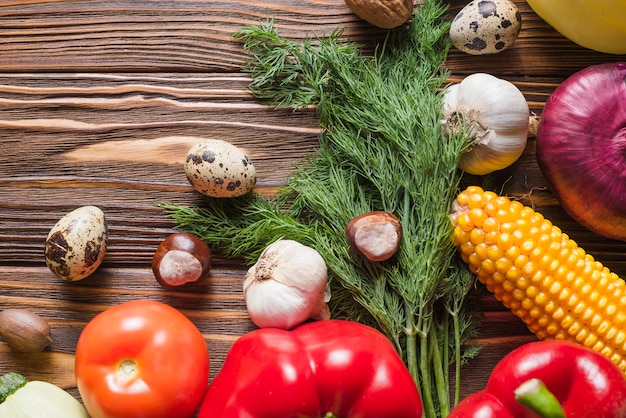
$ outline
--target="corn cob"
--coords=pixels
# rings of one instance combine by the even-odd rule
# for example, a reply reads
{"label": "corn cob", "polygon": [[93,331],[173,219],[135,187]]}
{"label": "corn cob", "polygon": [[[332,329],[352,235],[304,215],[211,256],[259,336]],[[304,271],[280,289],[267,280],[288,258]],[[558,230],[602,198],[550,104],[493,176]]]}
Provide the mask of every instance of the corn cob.
{"label": "corn cob", "polygon": [[626,374],[626,294],[624,281],[588,254],[556,226],[530,207],[475,186],[471,186],[458,195],[453,208],[451,218],[455,226],[454,239],[461,256],[471,270],[493,295],[522,320],[539,339],[561,339],[574,341],[603,354]]}

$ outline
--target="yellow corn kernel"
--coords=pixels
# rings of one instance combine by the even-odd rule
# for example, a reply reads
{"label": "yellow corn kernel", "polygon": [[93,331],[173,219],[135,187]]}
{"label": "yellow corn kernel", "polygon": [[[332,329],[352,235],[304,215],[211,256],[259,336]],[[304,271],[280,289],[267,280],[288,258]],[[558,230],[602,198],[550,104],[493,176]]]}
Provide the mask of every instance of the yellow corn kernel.
{"label": "yellow corn kernel", "polygon": [[525,289],[527,297],[533,302],[533,307],[536,302],[535,301],[537,300],[540,290],[535,286],[531,285],[525,288]]}
{"label": "yellow corn kernel", "polygon": [[482,260],[480,267],[481,270],[490,275],[496,272],[495,262],[488,258]]}
{"label": "yellow corn kernel", "polygon": [[471,270],[490,292],[525,323],[539,339],[556,338],[571,340],[601,353],[611,360],[626,374],[626,285],[623,280],[588,254],[564,233],[532,208],[472,185],[459,195],[451,218],[455,224],[454,241]]}
{"label": "yellow corn kernel", "polygon": [[496,245],[490,245],[487,250],[487,258],[495,262],[504,256],[504,252],[501,248]]}
{"label": "yellow corn kernel", "polygon": [[577,301],[579,302],[573,307],[572,311],[576,316],[580,317],[582,313],[583,313],[586,311],[587,307],[585,303],[581,301]]}
{"label": "yellow corn kernel", "polygon": [[538,320],[542,318],[542,311],[539,309],[535,307],[533,307],[527,312],[529,312],[529,316],[535,320]]}
{"label": "yellow corn kernel", "polygon": [[588,336],[588,331],[587,329],[583,329],[577,333],[574,338],[577,343],[582,344],[587,340]]}
{"label": "yellow corn kernel", "polygon": [[460,247],[461,251],[464,255],[468,255],[472,254],[475,250],[475,246],[468,241]]}
{"label": "yellow corn kernel", "polygon": [[592,347],[596,344],[597,340],[597,338],[595,335],[591,334],[589,336],[588,334],[584,341],[581,343],[587,347]]}
{"label": "yellow corn kernel", "polygon": [[524,230],[520,229],[515,229],[511,234],[514,238],[514,245],[518,247],[522,245],[526,240],[526,234]]}
{"label": "yellow corn kernel", "polygon": [[467,232],[471,231],[474,227],[474,226],[468,213],[462,213],[457,220],[456,227],[461,229],[459,230],[466,232]]}
{"label": "yellow corn kernel", "polygon": [[499,228],[499,224],[497,220],[496,219],[492,217],[488,217],[483,221],[483,225],[482,228],[485,233],[496,232],[497,232]]}
{"label": "yellow corn kernel", "polygon": [[488,217],[487,213],[481,208],[475,208],[470,211],[469,214],[471,220],[474,225],[479,228],[483,226],[484,222]]}
{"label": "yellow corn kernel", "polygon": [[512,232],[516,229],[516,224],[513,222],[505,222],[500,224],[500,227],[499,231],[501,234],[508,233],[510,234]]}
{"label": "yellow corn kernel", "polygon": [[493,245],[497,244],[497,241],[500,234],[497,230],[496,231],[492,231],[485,234],[485,243],[490,244],[488,245]]}
{"label": "yellow corn kernel", "polygon": [[513,264],[511,260],[507,258],[504,257],[500,257],[496,262],[496,271],[502,274],[506,274],[513,266]]}
{"label": "yellow corn kernel", "polygon": [[522,275],[520,269],[514,266],[513,266],[506,272],[505,276],[507,280],[514,281],[519,279]]}
{"label": "yellow corn kernel", "polygon": [[474,246],[483,243],[485,240],[485,232],[480,229],[476,228],[470,231],[469,236],[469,242],[471,242]]}
{"label": "yellow corn kernel", "polygon": [[[543,307],[544,312],[548,313],[546,307],[550,301],[549,296],[544,293],[543,291],[539,291],[536,295],[532,300],[534,301],[535,305],[539,307]],[[537,289],[534,287],[533,285],[533,289]]]}
{"label": "yellow corn kernel", "polygon": [[467,206],[471,209],[478,208],[482,209],[485,205],[487,201],[486,196],[482,193],[469,193],[468,196],[467,202]]}
{"label": "yellow corn kernel", "polygon": [[515,258],[514,263],[515,267],[519,269],[523,269],[530,263],[529,259],[526,255],[520,254],[519,256]]}
{"label": "yellow corn kernel", "polygon": [[515,241],[513,236],[509,233],[505,232],[501,232],[497,238],[496,243],[497,246],[502,249],[506,251],[507,250],[513,246]]}

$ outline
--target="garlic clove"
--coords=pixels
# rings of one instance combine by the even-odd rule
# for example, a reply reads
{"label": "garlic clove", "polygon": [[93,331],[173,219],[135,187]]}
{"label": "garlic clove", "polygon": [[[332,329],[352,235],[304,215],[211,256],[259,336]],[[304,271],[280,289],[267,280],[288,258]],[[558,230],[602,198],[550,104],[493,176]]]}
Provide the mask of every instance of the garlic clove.
{"label": "garlic clove", "polygon": [[319,304],[316,308],[312,310],[310,317],[316,320],[326,320],[331,318],[330,310],[328,304],[331,298],[331,293],[329,284],[327,284],[326,288],[325,286],[323,297],[319,300]]}
{"label": "garlic clove", "polygon": [[246,294],[246,303],[251,320],[260,328],[273,327],[284,329],[290,329],[306,321],[312,314],[308,297],[300,292],[296,289],[286,286],[279,285],[275,282],[262,282],[260,283],[255,283]]}
{"label": "garlic clove", "polygon": [[281,239],[267,246],[255,264],[248,271],[243,283],[244,297],[250,317],[255,324],[260,327],[276,327],[284,329],[290,329],[302,323],[308,319],[330,319],[330,313],[327,303],[330,299],[330,289],[328,285],[326,264],[320,254],[315,250],[292,240],[285,240]]}
{"label": "garlic clove", "polygon": [[330,285],[328,282],[325,287],[324,292],[323,300],[326,304],[327,303],[330,301],[331,297],[331,292]]}

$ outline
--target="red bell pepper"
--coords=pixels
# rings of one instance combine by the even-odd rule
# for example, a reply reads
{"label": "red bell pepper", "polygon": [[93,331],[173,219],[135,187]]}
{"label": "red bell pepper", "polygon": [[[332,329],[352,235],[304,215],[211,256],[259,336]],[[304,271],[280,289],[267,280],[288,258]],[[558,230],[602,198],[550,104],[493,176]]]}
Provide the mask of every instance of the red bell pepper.
{"label": "red bell pepper", "polygon": [[[546,340],[525,344],[509,353],[495,366],[484,390],[468,396],[455,407],[448,418],[519,418],[542,417],[592,418],[613,418],[626,417],[626,379],[620,369],[604,356],[581,345],[571,342],[559,340]],[[538,392],[523,393],[518,389],[523,383],[536,379],[545,386],[537,386]],[[524,406],[533,403],[533,408]]]}
{"label": "red bell pepper", "polygon": [[419,418],[422,414],[421,401],[417,387],[408,370],[388,339],[375,329],[359,323],[340,320],[324,320],[304,324],[291,331],[272,328],[264,328],[252,331],[239,338],[232,346],[219,373],[211,383],[201,406],[198,418],[317,418],[321,417],[362,418]]}

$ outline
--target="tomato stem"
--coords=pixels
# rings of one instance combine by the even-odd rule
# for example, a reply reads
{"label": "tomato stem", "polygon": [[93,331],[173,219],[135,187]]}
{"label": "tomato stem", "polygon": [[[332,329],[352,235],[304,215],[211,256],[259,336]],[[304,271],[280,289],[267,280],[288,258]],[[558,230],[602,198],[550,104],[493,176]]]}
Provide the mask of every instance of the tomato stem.
{"label": "tomato stem", "polygon": [[128,359],[126,359],[119,363],[117,370],[117,376],[125,381],[131,380],[133,378],[137,375],[137,365],[135,361]]}

